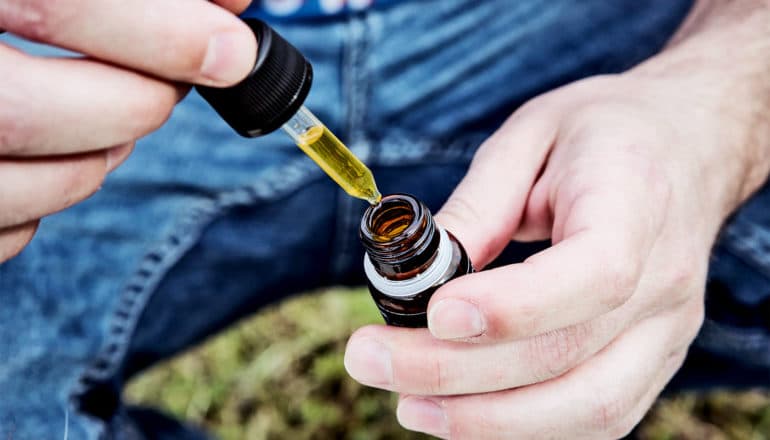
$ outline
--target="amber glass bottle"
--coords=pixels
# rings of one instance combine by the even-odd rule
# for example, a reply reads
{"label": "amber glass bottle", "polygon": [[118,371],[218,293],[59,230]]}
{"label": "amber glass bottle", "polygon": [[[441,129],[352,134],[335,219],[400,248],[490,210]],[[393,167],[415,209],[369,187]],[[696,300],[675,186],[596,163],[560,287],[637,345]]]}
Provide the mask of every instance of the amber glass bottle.
{"label": "amber glass bottle", "polygon": [[426,313],[429,300],[435,290],[449,280],[474,271],[472,265],[462,245],[448,232],[435,223],[430,212],[424,204],[413,196],[405,194],[394,194],[383,197],[381,203],[371,206],[365,213],[360,224],[360,237],[366,251],[364,266],[371,294],[387,324],[404,327],[425,327],[427,323]]}

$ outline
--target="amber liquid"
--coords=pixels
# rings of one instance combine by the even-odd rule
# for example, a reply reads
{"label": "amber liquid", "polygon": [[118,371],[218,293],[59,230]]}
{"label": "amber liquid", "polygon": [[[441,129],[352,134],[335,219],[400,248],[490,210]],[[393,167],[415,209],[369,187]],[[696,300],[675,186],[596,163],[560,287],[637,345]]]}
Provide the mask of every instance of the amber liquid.
{"label": "amber liquid", "polygon": [[301,136],[297,145],[313,160],[344,190],[351,196],[368,201],[372,205],[379,203],[382,197],[377,187],[372,173],[334,134],[323,125],[311,127]]}
{"label": "amber liquid", "polygon": [[388,242],[393,240],[399,236],[415,219],[415,214],[412,210],[405,206],[385,206],[381,205],[382,209],[374,219],[370,227],[374,240],[381,242]]}
{"label": "amber liquid", "polygon": [[[392,281],[401,281],[418,277],[428,269],[438,256],[441,236],[427,207],[417,199],[407,194],[393,194],[383,198],[380,204],[370,207],[363,216],[359,232],[362,242],[374,269],[379,275]],[[445,236],[450,242],[452,255],[444,276],[428,287],[407,296],[391,296],[377,289],[370,278],[369,283],[369,290],[386,323],[393,326],[410,327],[427,327],[427,307],[433,293],[447,281],[472,272],[473,268],[465,250],[448,230]]]}

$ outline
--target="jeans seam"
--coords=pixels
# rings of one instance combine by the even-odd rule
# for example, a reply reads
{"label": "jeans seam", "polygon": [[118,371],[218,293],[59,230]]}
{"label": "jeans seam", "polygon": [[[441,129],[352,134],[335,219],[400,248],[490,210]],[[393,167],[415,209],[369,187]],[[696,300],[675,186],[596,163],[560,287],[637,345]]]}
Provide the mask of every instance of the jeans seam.
{"label": "jeans seam", "polygon": [[481,144],[489,138],[490,133],[471,132],[460,137],[455,137],[451,139],[438,139],[414,137],[403,134],[394,134],[383,142],[379,149],[379,153],[372,159],[372,165],[381,167],[396,166],[408,166],[429,164],[434,165],[442,165],[464,163],[468,163],[473,157]]}
{"label": "jeans seam", "polygon": [[366,126],[365,122],[368,116],[369,82],[369,72],[367,61],[370,43],[369,26],[367,21],[368,13],[364,11],[352,14],[347,23],[348,41],[343,52],[344,62],[343,60],[344,89],[347,107],[345,128],[352,143],[357,143],[358,139],[367,137]]}
{"label": "jeans seam", "polygon": [[[159,244],[145,253],[133,274],[124,285],[117,306],[111,313],[105,342],[102,349],[85,369],[69,394],[71,402],[76,403],[79,397],[87,391],[90,385],[108,380],[116,374],[124,359],[142,313],[165,275],[198,241],[207,227],[221,215],[233,208],[278,200],[292,193],[297,188],[323,177],[313,164],[301,157],[283,166],[274,167],[253,184],[220,193],[216,198],[208,199],[188,210],[179,220],[174,230],[161,240]],[[99,438],[107,437],[108,422],[100,425]]]}
{"label": "jeans seam", "polygon": [[[368,12],[362,11],[350,15],[347,24],[348,37],[343,54],[343,87],[347,109],[345,119],[345,125],[349,146],[354,153],[365,163],[371,155],[371,143],[368,138],[368,134],[365,128],[368,110],[368,103],[370,86],[367,60],[370,43],[369,28],[367,21]],[[336,240],[330,270],[334,280],[342,273],[353,253],[351,248],[356,244],[348,233],[355,221],[355,208],[357,201],[343,194],[338,189],[337,208],[338,213],[335,229]]]}

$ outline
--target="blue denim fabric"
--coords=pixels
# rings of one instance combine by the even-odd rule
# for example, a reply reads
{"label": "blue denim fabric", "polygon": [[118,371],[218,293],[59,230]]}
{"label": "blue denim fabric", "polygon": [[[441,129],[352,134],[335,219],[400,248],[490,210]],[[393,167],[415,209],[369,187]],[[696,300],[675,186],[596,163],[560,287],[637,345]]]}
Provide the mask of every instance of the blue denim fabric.
{"label": "blue denim fabric", "polygon": [[407,0],[360,0],[356,1],[342,0],[255,0],[251,5],[246,13],[263,15],[279,19],[303,17],[319,17],[329,15],[336,15],[349,13],[364,10],[368,8],[385,6],[389,3]]}
{"label": "blue denim fabric", "polygon": [[[335,284],[363,284],[362,253],[355,231],[365,205],[344,195],[322,172],[280,133],[254,140],[237,137],[197,95],[188,96],[161,130],[141,141],[132,157],[108,178],[100,192],[86,202],[44,220],[35,239],[20,256],[0,266],[0,438],[29,439],[82,439],[203,438],[198,434],[153,412],[125,407],[120,400],[121,386],[135,373],[186,348],[265,305],[297,292]],[[675,30],[690,7],[691,0],[660,2],[574,0],[434,0],[397,3],[362,13],[323,19],[280,23],[276,28],[314,62],[316,82],[307,104],[370,165],[383,192],[413,192],[435,211],[462,177],[477,146],[514,109],[529,98],[557,86],[590,75],[621,71],[656,52]],[[746,321],[744,316],[769,298],[770,192],[766,191],[747,204],[726,229],[713,260],[712,278],[722,293],[709,294],[710,301],[731,302],[735,316],[717,315],[707,322],[697,346],[706,353],[767,368],[768,314]],[[2,39],[39,55],[53,51],[6,36]],[[512,246],[505,259],[521,258],[530,248]]]}

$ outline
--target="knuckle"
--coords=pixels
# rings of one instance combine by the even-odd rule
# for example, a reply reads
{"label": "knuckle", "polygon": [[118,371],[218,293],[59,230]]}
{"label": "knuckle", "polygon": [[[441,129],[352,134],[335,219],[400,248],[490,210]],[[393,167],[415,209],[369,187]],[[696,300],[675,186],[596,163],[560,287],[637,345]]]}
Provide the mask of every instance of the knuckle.
{"label": "knuckle", "polygon": [[4,78],[4,87],[0,87],[0,154],[10,156],[23,154],[33,144],[44,128],[40,126],[43,119],[37,114],[33,114],[32,109],[37,96],[36,91],[37,85],[29,80],[32,65],[30,56],[22,53],[18,50],[0,45],[0,77]]}
{"label": "knuckle", "polygon": [[448,438],[453,439],[496,439],[511,438],[507,434],[509,429],[505,420],[500,419],[494,411],[485,412],[461,413],[457,407],[453,409],[451,404],[445,404],[444,406],[447,413],[448,433]]}
{"label": "knuckle", "polygon": [[590,324],[580,324],[539,335],[529,339],[531,357],[535,358],[531,364],[541,366],[535,374],[536,381],[540,382],[560,376],[575,366],[582,358],[586,341],[590,338],[591,330]]}
{"label": "knuckle", "polygon": [[640,276],[640,269],[639,264],[624,258],[612,258],[608,264],[605,274],[607,281],[607,285],[603,293],[605,304],[610,310],[616,309],[625,303],[631,296],[635,290]]}
{"label": "knuckle", "polygon": [[687,293],[692,287],[698,276],[699,271],[692,262],[694,260],[683,260],[682,262],[674,264],[670,269],[668,287],[673,291],[676,298],[680,298],[683,301],[690,297]]}
{"label": "knuckle", "polygon": [[[496,307],[492,305],[485,308],[487,323],[486,335],[494,339],[502,340],[512,338],[531,337],[541,336],[545,322],[546,315],[541,305],[525,302],[520,304],[516,305],[513,313],[519,318],[515,319],[510,319],[511,314],[507,313],[500,313],[501,307]],[[483,292],[479,296],[482,302],[487,295],[491,296],[496,294],[493,289],[490,293]],[[524,261],[523,265],[531,264],[531,261]],[[495,304],[490,301],[489,304]]]}
{"label": "knuckle", "polygon": [[[19,74],[0,67],[0,74],[6,79],[8,87],[0,88],[0,154],[13,156],[22,152],[32,142],[34,131],[33,126],[36,118],[30,118],[23,97],[26,93],[27,86],[21,79]],[[20,60],[13,56],[8,57],[1,53],[2,64],[8,63],[18,66]]]}
{"label": "knuckle", "polygon": [[26,145],[30,144],[31,138],[31,130],[28,130],[25,121],[19,117],[0,110],[0,154],[13,156],[19,154],[24,151]]}
{"label": "knuckle", "polygon": [[599,393],[598,397],[590,407],[592,408],[588,427],[591,432],[602,434],[614,432],[626,417],[629,409],[628,401],[618,396],[609,396]]}
{"label": "knuckle", "polygon": [[436,394],[447,394],[448,387],[454,386],[454,380],[450,377],[448,375],[452,368],[451,364],[447,366],[447,360],[440,358],[435,361],[435,368],[433,384],[433,392]]}
{"label": "knuckle", "polygon": [[68,11],[76,11],[79,9],[74,5],[63,5],[64,2],[60,0],[25,0],[21,1],[13,1],[8,5],[5,17],[6,24],[25,36],[34,40],[45,41],[50,41],[55,35],[62,21],[66,20],[69,14]]}
{"label": "knuckle", "polygon": [[[430,362],[425,362],[426,374],[419,374],[413,377],[417,380],[417,384],[427,395],[437,395],[448,394],[445,388],[450,384],[446,376],[448,368],[446,361],[439,357]],[[417,371],[414,367],[409,369],[413,371]]]}
{"label": "knuckle", "polygon": [[673,264],[668,265],[667,273],[665,279],[668,287],[679,295],[676,296],[687,299],[690,296],[685,293],[695,286],[701,287],[705,278],[708,265],[704,258],[692,249],[686,249],[686,245],[682,245],[676,260]]}

